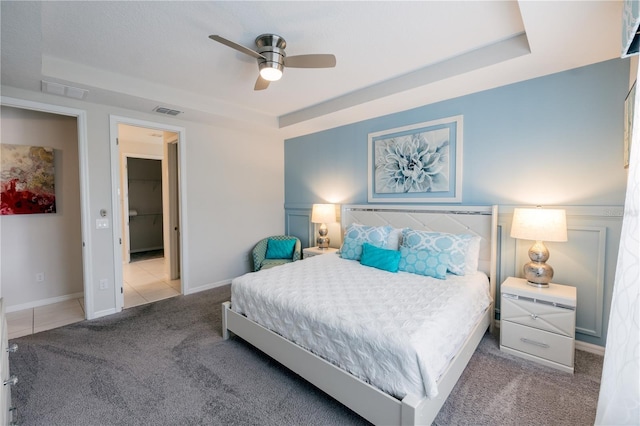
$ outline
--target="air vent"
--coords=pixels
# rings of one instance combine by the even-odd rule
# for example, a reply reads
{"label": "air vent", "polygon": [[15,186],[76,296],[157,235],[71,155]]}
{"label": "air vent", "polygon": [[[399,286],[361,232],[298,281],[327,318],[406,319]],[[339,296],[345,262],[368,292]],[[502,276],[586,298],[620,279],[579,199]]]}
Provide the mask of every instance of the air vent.
{"label": "air vent", "polygon": [[180,111],[164,107],[158,106],[152,110],[159,113],[173,116],[177,116],[177,115],[182,113],[182,111]]}
{"label": "air vent", "polygon": [[41,88],[42,92],[58,95],[81,100],[87,98],[88,90],[83,89],[75,87],[47,81],[41,80]]}

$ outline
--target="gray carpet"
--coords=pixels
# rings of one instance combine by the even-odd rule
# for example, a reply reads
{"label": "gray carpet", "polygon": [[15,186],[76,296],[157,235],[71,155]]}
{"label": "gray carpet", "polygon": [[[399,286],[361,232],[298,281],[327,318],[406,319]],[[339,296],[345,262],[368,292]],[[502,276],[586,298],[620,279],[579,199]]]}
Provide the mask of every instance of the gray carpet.
{"label": "gray carpet", "polygon": [[[368,424],[363,419],[238,338],[222,341],[220,329],[220,302],[230,299],[229,285],[193,295],[178,297],[130,309],[109,317],[80,323],[12,340],[20,345],[19,351],[10,355],[11,372],[20,378],[13,390],[13,403],[18,409],[18,420],[21,425],[350,425]],[[576,375],[565,374],[500,353],[495,337],[487,334],[455,389],[436,419],[437,425],[586,425],[594,422],[602,362],[602,357],[577,351]]]}

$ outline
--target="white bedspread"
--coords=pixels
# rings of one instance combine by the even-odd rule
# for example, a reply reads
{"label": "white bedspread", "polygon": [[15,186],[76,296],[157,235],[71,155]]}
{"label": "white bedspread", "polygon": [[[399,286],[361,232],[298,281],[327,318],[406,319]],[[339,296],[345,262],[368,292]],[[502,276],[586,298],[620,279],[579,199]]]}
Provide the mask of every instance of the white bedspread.
{"label": "white bedspread", "polygon": [[445,281],[403,272],[391,273],[362,265],[356,261],[342,259],[336,254],[327,254],[238,277],[232,281],[232,309],[237,312],[324,358],[389,394],[401,399],[408,394],[432,398],[438,395],[437,381],[458,349],[463,344],[475,323],[490,304],[488,276],[480,272],[461,277],[448,274]]}

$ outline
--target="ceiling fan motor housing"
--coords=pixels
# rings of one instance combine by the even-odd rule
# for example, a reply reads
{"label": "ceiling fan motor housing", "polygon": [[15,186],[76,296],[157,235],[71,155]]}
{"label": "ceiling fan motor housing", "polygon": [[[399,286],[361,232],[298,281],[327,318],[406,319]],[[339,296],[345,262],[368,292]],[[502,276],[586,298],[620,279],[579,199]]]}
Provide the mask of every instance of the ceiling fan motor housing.
{"label": "ceiling fan motor housing", "polygon": [[272,68],[280,71],[280,75],[282,74],[284,67],[284,58],[287,56],[284,50],[286,47],[286,41],[280,36],[273,34],[262,34],[256,38],[255,43],[257,47],[257,51],[266,59],[258,59],[259,70],[261,71],[266,68]]}

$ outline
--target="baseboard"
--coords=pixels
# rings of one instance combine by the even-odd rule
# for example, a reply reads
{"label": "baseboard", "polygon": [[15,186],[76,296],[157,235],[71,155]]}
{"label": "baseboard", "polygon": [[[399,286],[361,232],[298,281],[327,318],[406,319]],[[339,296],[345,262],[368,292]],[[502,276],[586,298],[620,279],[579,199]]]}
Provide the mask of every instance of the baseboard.
{"label": "baseboard", "polygon": [[117,312],[114,307],[110,309],[108,309],[100,311],[95,312],[93,316],[90,318],[88,319],[96,319],[102,317],[103,317],[117,313]]}
{"label": "baseboard", "polygon": [[[575,340],[575,349],[591,353],[602,356],[604,356],[605,352],[605,347],[585,342],[577,340]],[[495,320],[495,324],[497,328],[500,328],[500,320]]]}
{"label": "baseboard", "polygon": [[130,250],[130,254],[132,254],[149,251],[153,251],[160,250],[164,248],[164,246],[153,246],[155,247],[151,247],[139,248],[134,250]]}
{"label": "baseboard", "polygon": [[232,280],[227,280],[221,281],[219,282],[206,284],[195,288],[189,289],[184,289],[184,295],[192,294],[211,289],[219,287],[230,284]]}
{"label": "baseboard", "polygon": [[84,294],[85,293],[81,292],[71,294],[62,296],[45,299],[38,300],[17,305],[7,306],[6,311],[7,313],[19,311],[38,307],[66,301],[80,298],[84,298]]}
{"label": "baseboard", "polygon": [[575,343],[575,349],[591,353],[602,356],[606,355],[605,354],[605,347],[589,343],[576,340]]}

